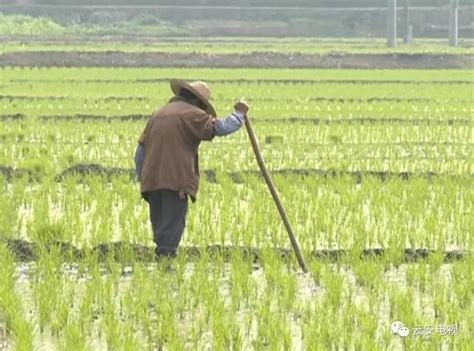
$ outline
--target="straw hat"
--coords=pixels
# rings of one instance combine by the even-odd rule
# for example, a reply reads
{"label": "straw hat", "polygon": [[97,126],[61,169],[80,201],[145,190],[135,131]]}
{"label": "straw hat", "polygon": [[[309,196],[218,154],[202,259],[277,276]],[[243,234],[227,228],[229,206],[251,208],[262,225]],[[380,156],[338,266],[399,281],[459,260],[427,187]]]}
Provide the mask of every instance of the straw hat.
{"label": "straw hat", "polygon": [[171,89],[176,96],[179,96],[181,89],[185,89],[189,91],[194,94],[198,98],[199,98],[206,107],[206,112],[210,114],[214,117],[218,116],[214,108],[209,101],[211,93],[209,88],[207,84],[201,81],[190,82],[190,83],[180,79],[172,79],[170,82]]}

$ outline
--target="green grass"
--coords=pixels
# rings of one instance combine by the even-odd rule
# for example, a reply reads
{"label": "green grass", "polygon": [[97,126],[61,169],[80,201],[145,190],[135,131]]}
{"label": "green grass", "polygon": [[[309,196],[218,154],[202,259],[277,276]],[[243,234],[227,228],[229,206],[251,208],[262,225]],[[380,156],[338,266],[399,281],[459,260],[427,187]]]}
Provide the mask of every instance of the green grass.
{"label": "green grass", "polygon": [[0,53],[38,51],[82,51],[86,52],[93,51],[150,52],[180,52],[218,54],[228,54],[232,53],[241,54],[256,52],[276,52],[315,54],[322,54],[343,52],[364,54],[403,53],[413,54],[418,53],[427,53],[431,54],[442,53],[473,54],[472,40],[462,38],[459,47],[451,47],[447,45],[447,39],[416,39],[413,45],[407,46],[400,42],[396,48],[387,48],[385,39],[381,38],[368,39],[308,38],[276,39],[254,38],[235,38],[231,40],[227,38],[193,39],[173,38],[165,38],[144,43],[139,41],[133,42],[99,42],[88,39],[80,39],[75,43],[65,43],[66,38],[57,37],[35,41],[23,42],[12,40],[3,43]]}
{"label": "green grass", "polygon": [[[82,350],[95,349],[298,349],[312,350],[335,349],[388,350],[411,349],[470,349],[472,332],[472,255],[451,263],[443,262],[444,250],[460,249],[472,252],[472,131],[471,70],[302,70],[212,69],[2,68],[0,79],[0,118],[21,112],[23,120],[2,119],[0,134],[0,165],[31,170],[38,178],[0,179],[0,327],[5,324],[10,348],[24,350],[41,348]],[[258,170],[245,130],[200,146],[201,170],[215,170],[216,183],[202,175],[199,199],[190,209],[182,245],[203,248],[199,259],[180,254],[176,260],[149,264],[125,249],[100,260],[96,251],[87,251],[79,260],[53,244],[57,239],[86,249],[116,241],[152,246],[147,206],[139,195],[138,184],[126,174],[107,178],[96,175],[69,176],[58,182],[55,177],[68,167],[81,163],[97,163],[107,167],[133,168],[132,155],[148,115],[171,95],[166,81],[152,81],[169,77],[210,80],[215,104],[220,115],[229,113],[234,99],[244,96],[251,101],[251,114],[263,154],[307,259],[311,274],[301,275],[293,255],[288,261],[275,254],[273,247],[290,247],[286,233],[263,180],[255,174],[239,173],[240,183],[230,173]],[[212,244],[259,247],[263,255],[257,264],[241,254],[208,256],[204,248]],[[5,239],[22,239],[36,243],[38,256],[34,263],[20,263],[5,244]],[[311,250],[345,248],[349,253],[335,262],[308,257]],[[417,262],[404,262],[404,248],[434,248],[431,258]],[[340,172],[334,176],[277,174],[278,169],[315,169]],[[44,120],[41,116],[64,116],[77,114],[104,116],[110,120]],[[404,339],[391,333],[390,324],[398,319],[411,329],[410,336]],[[384,257],[359,258],[361,248],[386,248]],[[418,326],[434,326],[433,335],[423,338],[412,334]],[[349,172],[394,172],[387,179],[365,174],[359,179]],[[438,326],[459,325],[456,335],[441,335]],[[120,121],[113,116],[144,114],[144,119]],[[414,173],[407,180],[397,176],[400,171]],[[273,137],[274,142],[266,144],[265,137]]]}

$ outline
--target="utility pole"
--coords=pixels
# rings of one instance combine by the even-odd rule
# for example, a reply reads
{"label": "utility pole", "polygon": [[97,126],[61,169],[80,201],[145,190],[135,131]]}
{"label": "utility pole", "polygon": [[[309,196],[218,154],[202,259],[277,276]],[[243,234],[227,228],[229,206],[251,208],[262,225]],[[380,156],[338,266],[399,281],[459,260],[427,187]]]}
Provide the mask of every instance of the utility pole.
{"label": "utility pole", "polygon": [[409,6],[410,0],[405,0],[404,2],[405,26],[405,33],[404,41],[406,45],[411,44],[412,40],[412,28],[410,24],[410,19]]}
{"label": "utility pole", "polygon": [[387,45],[390,47],[394,47],[396,46],[397,36],[397,0],[387,0]]}
{"label": "utility pole", "polygon": [[451,0],[450,3],[449,24],[449,45],[452,46],[458,46],[458,0]]}

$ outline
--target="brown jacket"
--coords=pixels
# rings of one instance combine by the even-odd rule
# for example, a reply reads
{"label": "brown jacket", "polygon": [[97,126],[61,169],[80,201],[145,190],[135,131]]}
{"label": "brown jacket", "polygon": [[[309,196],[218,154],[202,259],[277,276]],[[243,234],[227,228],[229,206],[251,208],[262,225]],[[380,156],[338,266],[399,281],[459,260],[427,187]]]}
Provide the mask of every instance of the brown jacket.
{"label": "brown jacket", "polygon": [[204,111],[186,102],[178,97],[174,97],[163,107],[155,112],[148,122],[139,142],[145,145],[145,153],[141,177],[141,191],[146,200],[146,192],[164,189],[169,189],[179,192],[181,199],[190,194],[193,203],[196,199],[199,183],[198,148],[202,140],[212,140],[215,119]]}

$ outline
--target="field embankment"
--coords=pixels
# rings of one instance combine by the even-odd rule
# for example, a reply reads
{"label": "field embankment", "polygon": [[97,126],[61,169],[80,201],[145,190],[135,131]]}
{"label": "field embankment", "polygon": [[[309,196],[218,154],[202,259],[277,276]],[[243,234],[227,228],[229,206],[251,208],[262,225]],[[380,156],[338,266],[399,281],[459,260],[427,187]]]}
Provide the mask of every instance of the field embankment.
{"label": "field embankment", "polygon": [[236,68],[240,67],[271,68],[282,68],[286,67],[299,68],[316,68],[405,69],[468,69],[474,67],[474,55],[470,54],[430,53],[385,53],[381,54],[371,53],[334,53],[316,54],[273,52],[254,52],[238,54],[219,54],[171,52],[149,52],[95,51],[30,51],[26,52],[8,52],[0,55],[0,66],[33,66],[96,67],[207,67]]}

